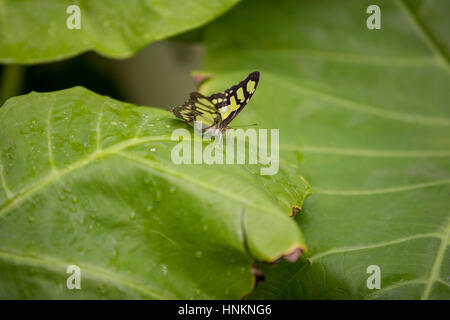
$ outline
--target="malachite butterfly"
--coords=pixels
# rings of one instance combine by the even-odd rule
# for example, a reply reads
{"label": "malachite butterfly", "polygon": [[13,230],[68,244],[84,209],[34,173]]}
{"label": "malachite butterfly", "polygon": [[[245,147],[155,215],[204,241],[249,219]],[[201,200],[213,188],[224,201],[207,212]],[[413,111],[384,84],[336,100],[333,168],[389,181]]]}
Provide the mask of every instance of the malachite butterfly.
{"label": "malachite butterfly", "polygon": [[222,93],[215,93],[208,97],[203,95],[198,92],[192,92],[189,99],[181,106],[174,107],[172,110],[175,116],[194,126],[194,122],[201,124],[202,129],[217,129],[222,132],[229,129],[228,125],[242,110],[250,100],[257,87],[259,79],[260,73],[257,71],[248,75],[246,79],[226,90]]}

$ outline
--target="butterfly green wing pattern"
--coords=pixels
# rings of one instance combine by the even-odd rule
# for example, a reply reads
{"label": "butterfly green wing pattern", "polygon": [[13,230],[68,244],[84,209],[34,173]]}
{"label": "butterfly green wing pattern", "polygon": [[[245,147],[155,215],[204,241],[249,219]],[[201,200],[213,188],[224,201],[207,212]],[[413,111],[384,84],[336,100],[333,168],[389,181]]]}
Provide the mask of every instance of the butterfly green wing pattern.
{"label": "butterfly green wing pattern", "polygon": [[197,92],[192,92],[189,99],[181,106],[176,107],[171,110],[175,116],[183,120],[192,125],[196,122],[201,124],[203,129],[214,127],[221,128],[222,117],[217,109],[208,98]]}
{"label": "butterfly green wing pattern", "polygon": [[228,89],[223,93],[217,93],[210,96],[208,98],[216,107],[220,112],[222,119],[222,127],[226,128],[229,123],[233,120],[246,105],[249,101],[256,89],[258,84],[259,80],[260,73],[256,71],[248,75],[246,79]]}
{"label": "butterfly green wing pattern", "polygon": [[226,130],[229,123],[233,120],[249,101],[256,89],[259,79],[259,72],[254,72],[248,75],[246,79],[228,89],[222,93],[217,93],[207,97],[197,92],[191,93],[189,100],[182,105],[171,109],[175,116],[193,125],[197,122],[202,124],[202,129],[212,128],[213,127],[222,131]]}

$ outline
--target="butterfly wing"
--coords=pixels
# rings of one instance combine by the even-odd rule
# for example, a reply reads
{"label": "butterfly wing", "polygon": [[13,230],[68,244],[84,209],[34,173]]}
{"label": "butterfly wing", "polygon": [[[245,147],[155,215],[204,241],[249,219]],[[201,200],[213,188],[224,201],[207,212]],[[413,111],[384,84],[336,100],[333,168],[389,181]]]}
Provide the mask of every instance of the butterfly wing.
{"label": "butterfly wing", "polygon": [[221,128],[225,128],[239,113],[247,104],[255,91],[258,84],[260,74],[256,71],[248,75],[246,79],[228,89],[223,93],[217,93],[210,96],[208,98],[219,111],[221,118]]}
{"label": "butterfly wing", "polygon": [[172,110],[173,114],[177,117],[194,126],[194,122],[200,123],[202,129],[213,127],[213,126],[218,128],[221,127],[222,118],[219,112],[216,107],[208,98],[197,92],[190,93],[190,98],[181,106],[174,107]]}

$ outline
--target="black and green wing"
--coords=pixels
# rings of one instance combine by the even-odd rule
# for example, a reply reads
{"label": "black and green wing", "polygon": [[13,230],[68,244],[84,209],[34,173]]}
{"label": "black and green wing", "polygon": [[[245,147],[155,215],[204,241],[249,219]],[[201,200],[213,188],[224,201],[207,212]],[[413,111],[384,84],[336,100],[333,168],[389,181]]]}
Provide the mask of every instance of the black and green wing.
{"label": "black and green wing", "polygon": [[260,72],[256,71],[248,75],[246,79],[228,89],[222,93],[217,93],[210,96],[208,98],[219,111],[222,119],[221,128],[225,128],[239,113],[246,106],[256,89],[259,81]]}
{"label": "black and green wing", "polygon": [[194,122],[201,124],[201,128],[205,129],[213,127],[220,128],[222,122],[222,118],[219,112],[214,104],[208,98],[197,92],[192,92],[189,99],[181,106],[174,107],[172,110],[175,116],[181,119],[194,126]]}
{"label": "black and green wing", "polygon": [[249,101],[256,89],[259,79],[259,72],[254,72],[248,75],[246,79],[228,89],[222,93],[217,93],[207,97],[197,92],[191,93],[189,99],[181,106],[171,109],[175,116],[194,126],[194,122],[201,123],[203,129],[212,128],[216,128],[222,131],[226,129],[228,124],[236,117]]}

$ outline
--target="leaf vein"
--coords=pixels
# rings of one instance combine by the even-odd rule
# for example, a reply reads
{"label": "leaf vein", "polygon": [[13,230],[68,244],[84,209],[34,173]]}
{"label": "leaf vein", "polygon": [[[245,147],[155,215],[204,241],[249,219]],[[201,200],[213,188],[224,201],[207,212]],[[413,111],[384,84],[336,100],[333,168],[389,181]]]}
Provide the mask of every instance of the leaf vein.
{"label": "leaf vein", "polygon": [[424,125],[431,125],[450,126],[450,119],[442,117],[437,118],[435,117],[428,117],[416,114],[407,114],[395,111],[386,110],[361,102],[349,99],[350,98],[341,97],[333,93],[329,93],[309,88],[301,85],[297,82],[286,80],[282,77],[277,76],[266,71],[265,73],[265,77],[271,77],[279,83],[282,83],[285,87],[289,87],[302,93],[344,108],[380,117],[382,118],[410,123],[414,123]]}
{"label": "leaf vein", "polygon": [[[438,233],[428,233],[424,234],[417,234],[393,240],[369,245],[350,247],[344,247],[331,249],[325,252],[320,253],[313,256],[308,259],[312,262],[316,260],[319,260],[327,256],[337,254],[377,248],[381,247],[394,245],[405,242],[423,238],[441,238],[442,235]],[[280,294],[283,290],[287,288],[289,284],[303,272],[310,264],[305,263],[301,268],[299,268],[279,290]]]}
{"label": "leaf vein", "polygon": [[401,243],[415,240],[425,238],[441,238],[441,234],[437,233],[427,233],[423,234],[417,234],[406,237],[400,238],[393,240],[378,243],[369,245],[349,247],[334,248],[324,252],[315,255],[310,258],[311,261],[317,260],[327,256],[341,253],[345,253],[357,251],[382,247],[394,245]]}
{"label": "leaf vein", "polygon": [[146,118],[146,120],[145,118],[143,122],[142,120],[142,122],[139,126],[135,134],[135,137],[139,137],[139,136],[145,125],[146,125],[150,118]]}
{"label": "leaf vein", "polygon": [[408,185],[393,187],[380,188],[376,189],[366,190],[338,190],[326,189],[318,187],[317,188],[313,188],[316,194],[332,195],[343,196],[348,196],[371,195],[377,195],[407,191],[425,188],[437,186],[450,184],[450,179],[443,180],[433,181],[430,182]]}
{"label": "leaf vein", "polygon": [[415,280],[402,281],[396,282],[384,288],[382,288],[372,293],[367,296],[371,299],[374,299],[382,294],[396,289],[402,287],[409,285],[416,284],[425,284],[427,280],[423,279],[413,279]]}
{"label": "leaf vein", "polygon": [[119,150],[116,154],[133,161],[143,166],[148,169],[149,168],[161,172],[163,172],[172,176],[183,180],[201,187],[215,192],[216,193],[221,194],[231,199],[237,200],[240,202],[266,212],[273,212],[266,207],[257,205],[257,204],[235,194],[227,192],[221,189],[216,188],[211,185],[202,182],[191,177],[175,171],[169,170],[160,166],[156,166],[155,163],[147,159],[125,152],[120,152]]}
{"label": "leaf vein", "polygon": [[129,147],[150,141],[173,141],[167,136],[147,136],[147,137],[127,139],[106,149],[97,151],[91,154],[87,157],[69,165],[65,168],[51,173],[45,177],[32,184],[25,187],[20,191],[16,193],[14,197],[10,198],[0,209],[0,219],[4,217],[8,212],[10,210],[27,199],[35,193],[44,188],[48,185],[57,181],[63,176],[73,171],[83,167],[96,160],[104,156]]}
{"label": "leaf vein", "polygon": [[56,167],[53,154],[53,150],[51,134],[51,118],[53,107],[53,105],[52,104],[49,108],[47,116],[47,143],[49,162],[50,166],[52,170],[52,171],[56,171]]}
{"label": "leaf vein", "polygon": [[435,281],[439,278],[439,274],[443,259],[448,244],[447,243],[449,239],[450,233],[450,222],[448,222],[446,227],[443,231],[440,236],[441,238],[441,242],[437,252],[436,257],[431,270],[429,278],[428,278],[424,292],[422,296],[422,300],[426,300],[429,296],[433,285]]}
{"label": "leaf vein", "polygon": [[[341,62],[349,64],[363,64],[369,66],[419,67],[426,66],[432,66],[441,67],[440,62],[434,55],[424,56],[405,56],[383,55],[373,55],[348,52],[325,50],[298,48],[254,48],[244,49],[240,48],[239,53],[249,54],[248,51],[252,54],[263,54],[266,56],[269,54],[277,55],[277,60],[282,53],[286,53],[309,58],[326,60],[336,62]],[[230,52],[236,50],[230,48]],[[226,53],[227,50],[221,52]]]}
{"label": "leaf vein", "polygon": [[438,60],[443,68],[448,72],[450,72],[450,69],[448,57],[445,52],[440,46],[436,40],[416,14],[413,13],[404,2],[403,0],[397,0],[396,3],[400,9],[408,18],[411,23],[411,25],[415,28],[419,35],[433,52],[435,53]]}
{"label": "leaf vein", "polygon": [[404,158],[436,157],[450,157],[450,150],[382,150],[366,149],[344,148],[327,147],[304,145],[283,145],[279,147],[281,150],[292,151],[297,151],[309,153],[340,155],[350,156],[369,157]]}
{"label": "leaf vein", "polygon": [[99,114],[97,119],[96,128],[96,148],[98,150],[96,151],[101,150],[101,124],[103,116],[104,105],[102,105],[100,109]]}
{"label": "leaf vein", "polygon": [[[131,289],[135,290],[147,296],[159,299],[172,299],[177,297],[165,296],[160,294],[140,283],[132,280],[128,278],[101,268],[89,265],[90,264],[77,263],[84,274],[91,274],[93,279],[102,278],[112,282],[124,285]],[[12,262],[14,261],[30,265],[35,265],[50,270],[65,270],[66,267],[73,263],[56,258],[45,256],[32,256],[16,253],[0,248],[0,259]]]}
{"label": "leaf vein", "polygon": [[9,199],[13,197],[14,196],[13,194],[7,185],[6,180],[4,176],[3,170],[3,165],[0,164],[0,177],[2,184],[3,189],[5,190],[6,196]]}

